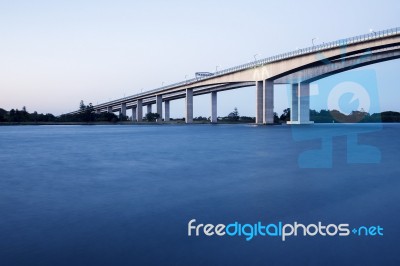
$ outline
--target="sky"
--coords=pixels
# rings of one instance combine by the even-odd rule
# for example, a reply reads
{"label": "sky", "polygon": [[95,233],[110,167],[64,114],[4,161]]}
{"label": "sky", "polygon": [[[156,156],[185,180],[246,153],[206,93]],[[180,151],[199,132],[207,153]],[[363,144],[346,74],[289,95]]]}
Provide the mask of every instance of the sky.
{"label": "sky", "polygon": [[[97,104],[184,80],[186,76],[192,78],[195,72],[203,71],[214,72],[218,64],[220,70],[252,61],[256,53],[258,59],[312,45],[313,37],[316,44],[367,33],[372,29],[376,31],[400,26],[398,13],[400,9],[400,1],[317,1],[261,0],[231,1],[149,0],[145,1],[103,0],[34,1],[0,0],[0,107],[7,110],[27,108],[29,112],[60,114],[76,110],[81,102]],[[364,67],[375,72],[381,111],[389,110],[400,111],[397,77],[400,64],[399,59]],[[237,106],[240,115],[255,116],[255,86],[218,93],[218,116],[225,116]],[[194,96],[194,116],[210,116],[210,95]],[[275,91],[275,111],[280,114],[288,105],[287,86],[276,86]],[[184,117],[184,99],[171,101],[171,117]],[[318,102],[311,100],[311,108],[319,108]]]}

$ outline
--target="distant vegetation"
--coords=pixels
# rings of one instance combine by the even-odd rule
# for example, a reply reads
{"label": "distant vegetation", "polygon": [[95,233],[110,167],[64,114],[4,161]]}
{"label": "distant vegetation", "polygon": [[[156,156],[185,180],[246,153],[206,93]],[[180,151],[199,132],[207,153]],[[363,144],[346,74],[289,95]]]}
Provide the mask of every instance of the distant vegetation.
{"label": "distant vegetation", "polygon": [[[255,117],[244,116],[240,116],[240,115],[238,110],[236,106],[232,112],[231,112],[226,116],[217,118],[219,122],[236,123],[255,123]],[[195,121],[211,121],[211,117],[208,117],[208,118],[200,116],[193,119]],[[274,113],[274,123],[278,123],[280,122],[278,117],[276,113]]]}
{"label": "distant vegetation", "polygon": [[[62,122],[82,122],[86,123],[93,122],[111,122],[128,121],[129,117],[106,112],[97,114],[94,109],[91,103],[86,106],[82,100],[79,106],[80,113],[69,115],[65,114],[57,117],[50,113],[44,114],[40,114],[36,112],[29,113],[24,106],[22,110],[14,109],[7,111],[0,108],[0,122],[18,123],[22,122],[45,123],[51,122],[55,123]],[[322,110],[318,111],[314,110],[310,110],[310,120],[316,123],[353,123],[396,122],[400,122],[400,113],[391,111],[371,114],[363,111],[354,111],[347,115],[335,110]],[[217,118],[219,122],[236,123],[254,123],[256,117],[240,116],[236,106],[233,111],[226,116]],[[290,120],[290,108],[286,108],[280,117],[274,112],[274,123],[284,123]],[[159,114],[150,112],[144,117],[144,121],[152,122],[159,118]],[[194,121],[207,123],[211,121],[211,117],[204,117],[201,116],[193,118]],[[185,118],[171,118],[170,121],[182,122]]]}
{"label": "distant vegetation", "polygon": [[[310,110],[310,120],[316,123],[333,123],[331,122],[340,123],[371,123],[382,122],[386,123],[395,122],[400,122],[400,112],[387,111],[379,113],[370,114],[362,110],[360,111],[354,111],[347,115],[340,112],[336,110],[322,110],[318,111],[314,110]],[[283,111],[283,113],[280,117],[281,121],[290,121],[290,108],[288,108]]]}
{"label": "distant vegetation", "polygon": [[128,120],[125,118],[116,116],[114,113],[107,113],[109,112],[102,113],[98,113],[100,114],[95,113],[94,109],[91,103],[89,105],[85,105],[83,101],[81,101],[79,107],[80,112],[76,114],[70,115],[72,114],[67,114],[61,115],[58,119],[59,122],[115,122],[123,120]]}
{"label": "distant vegetation", "polygon": [[115,122],[123,120],[124,118],[120,118],[112,113],[107,113],[95,114],[92,104],[86,106],[82,100],[79,108],[81,112],[77,114],[71,115],[62,115],[57,117],[50,113],[46,114],[38,114],[37,112],[29,113],[24,106],[22,110],[12,109],[9,111],[0,108],[0,122],[31,122],[35,123],[36,122],[40,123],[45,122],[51,122],[55,123],[60,122]]}
{"label": "distant vegetation", "polygon": [[7,111],[5,110],[0,108],[0,122],[53,122],[57,121],[57,119],[54,115],[47,113],[49,114],[38,114],[36,111],[32,113],[27,112],[26,108],[24,107],[23,106],[22,110],[14,109],[9,110],[11,111]]}
{"label": "distant vegetation", "polygon": [[[240,116],[238,110],[236,106],[233,111],[226,116],[222,117],[218,117],[217,119],[219,122],[238,123],[253,123],[255,122],[255,118],[253,117],[244,116]],[[192,120],[197,121],[211,122],[211,117],[206,117],[198,116],[200,117],[196,117]]]}
{"label": "distant vegetation", "polygon": [[157,113],[154,113],[150,112],[148,113],[147,113],[145,117],[148,122],[153,122],[157,120],[155,119],[157,119],[161,116]]}

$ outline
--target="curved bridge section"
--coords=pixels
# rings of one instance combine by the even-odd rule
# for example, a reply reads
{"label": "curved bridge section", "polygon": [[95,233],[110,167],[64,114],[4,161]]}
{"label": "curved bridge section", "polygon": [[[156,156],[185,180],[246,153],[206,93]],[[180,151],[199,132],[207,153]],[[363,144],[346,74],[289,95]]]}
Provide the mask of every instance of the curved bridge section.
{"label": "curved bridge section", "polygon": [[160,116],[159,123],[163,115],[162,102],[164,102],[164,121],[169,121],[169,104],[171,100],[185,98],[185,121],[190,124],[193,120],[193,96],[205,94],[211,94],[211,122],[217,123],[217,93],[220,91],[236,89],[241,87],[256,86],[256,123],[261,124],[273,123],[274,103],[274,84],[292,84],[291,123],[302,124],[312,123],[309,119],[309,84],[319,79],[345,71],[360,67],[385,61],[397,59],[400,57],[400,28],[391,29],[353,37],[274,56],[249,63],[173,84],[116,100],[100,104],[94,106],[96,112],[110,112],[119,111],[126,116],[126,109],[132,109],[132,121],[142,122],[143,112],[143,106],[147,106],[147,112],[152,112],[151,105],[156,104],[156,111]]}

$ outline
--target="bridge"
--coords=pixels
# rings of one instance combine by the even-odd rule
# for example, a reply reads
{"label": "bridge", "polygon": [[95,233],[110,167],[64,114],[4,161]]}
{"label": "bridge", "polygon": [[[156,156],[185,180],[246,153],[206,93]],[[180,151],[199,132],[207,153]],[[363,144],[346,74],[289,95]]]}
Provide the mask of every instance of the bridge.
{"label": "bridge", "polygon": [[[170,101],[185,97],[185,123],[193,123],[193,97],[198,95],[211,94],[211,123],[217,123],[217,92],[252,86],[256,86],[256,124],[272,124],[274,120],[274,84],[291,84],[291,115],[289,124],[311,124],[309,111],[310,105],[309,95],[311,82],[342,72],[368,65],[400,58],[400,27],[352,37],[297,50],[281,54],[205,75],[199,75],[195,78],[164,86],[148,91],[93,106],[96,113],[107,112],[119,112],[126,117],[127,110],[132,109],[132,122],[141,122],[143,117],[143,107],[147,105],[147,112],[151,112],[153,103],[160,118],[156,121],[161,123],[164,111],[164,121],[170,121]],[[76,111],[68,114],[75,114],[80,112]],[[161,105],[164,101],[164,110]]]}

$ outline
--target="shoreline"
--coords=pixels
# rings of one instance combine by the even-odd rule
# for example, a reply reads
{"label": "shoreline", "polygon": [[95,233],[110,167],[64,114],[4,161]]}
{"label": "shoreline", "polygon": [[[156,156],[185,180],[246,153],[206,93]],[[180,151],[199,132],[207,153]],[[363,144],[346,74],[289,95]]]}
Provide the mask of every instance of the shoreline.
{"label": "shoreline", "polygon": [[[124,122],[0,122],[0,126],[13,126],[22,125],[20,126],[29,125],[187,125],[184,121],[180,121],[162,122],[163,123],[155,122],[135,122],[128,121]],[[199,121],[195,121],[190,124],[207,124],[211,125],[220,124],[253,124],[255,123],[250,123],[244,122],[240,123],[236,122],[222,122],[214,123]],[[278,124],[273,124],[276,125],[280,125]]]}
{"label": "shoreline", "polygon": [[[128,121],[124,122],[0,122],[0,126],[33,126],[38,125],[36,126],[45,125],[84,125],[188,125],[183,121],[176,121],[157,123],[159,122],[133,122]],[[283,122],[281,123],[267,124],[259,124],[243,122],[221,122],[215,123],[199,121],[195,121],[190,124],[205,125],[249,125],[266,126],[289,125]],[[400,122],[359,122],[358,124],[396,124]],[[318,122],[314,122],[314,124],[355,124],[353,123],[343,123],[335,122],[337,123]]]}

